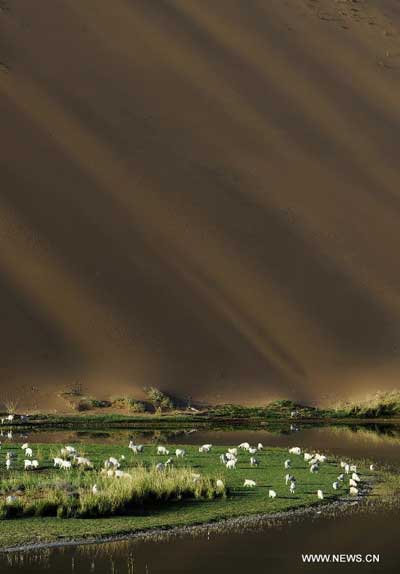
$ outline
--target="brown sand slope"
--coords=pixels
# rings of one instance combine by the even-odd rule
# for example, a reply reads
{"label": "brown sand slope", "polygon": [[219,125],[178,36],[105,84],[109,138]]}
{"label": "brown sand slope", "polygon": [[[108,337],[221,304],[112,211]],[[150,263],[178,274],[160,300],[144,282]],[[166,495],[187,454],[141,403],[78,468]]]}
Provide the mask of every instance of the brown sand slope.
{"label": "brown sand slope", "polygon": [[106,395],[151,383],[196,398],[251,401],[276,395],[320,399],[328,394],[349,395],[364,387],[391,387],[398,384],[400,297],[399,287],[400,203],[399,146],[400,106],[400,6],[398,0],[156,0],[121,0],[86,2],[0,0],[0,291],[0,384],[2,388],[59,387],[74,379]]}

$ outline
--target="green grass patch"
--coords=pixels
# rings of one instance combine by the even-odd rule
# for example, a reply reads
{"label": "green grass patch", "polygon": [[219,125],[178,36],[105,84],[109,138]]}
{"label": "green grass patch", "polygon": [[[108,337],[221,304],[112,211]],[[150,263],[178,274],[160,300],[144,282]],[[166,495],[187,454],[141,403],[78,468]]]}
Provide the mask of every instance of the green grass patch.
{"label": "green grass patch", "polygon": [[[236,470],[227,470],[218,459],[227,447],[213,447],[210,453],[199,453],[197,446],[171,446],[169,456],[156,455],[156,445],[145,445],[143,454],[134,455],[127,446],[85,444],[75,445],[78,452],[92,462],[93,468],[86,470],[60,470],[54,468],[52,459],[60,453],[60,445],[41,444],[33,446],[33,455],[39,462],[39,470],[23,471],[23,453],[19,445],[7,445],[7,451],[15,454],[10,472],[5,469],[6,448],[0,451],[0,511],[4,519],[0,521],[0,547],[42,541],[51,541],[64,538],[79,538],[120,534],[145,529],[204,523],[232,517],[261,513],[273,513],[303,506],[324,504],[348,493],[348,485],[335,492],[332,485],[341,471],[337,461],[331,458],[320,466],[318,474],[312,474],[302,456],[289,455],[287,449],[267,448],[257,453],[258,467],[250,466],[250,455],[245,451],[239,451]],[[118,458],[122,457],[120,470],[132,475],[132,479],[107,478],[101,471],[105,460],[111,456]],[[174,470],[166,472],[155,470],[155,464],[165,462],[167,458],[174,458]],[[291,494],[283,479],[288,471],[296,477],[296,491]],[[378,484],[380,473],[372,473],[366,467],[358,469],[364,482],[373,476]],[[15,510],[8,511],[7,496],[16,496]],[[176,448],[184,448],[186,455],[182,460],[173,456]],[[255,480],[257,487],[248,489],[243,486],[245,479]],[[293,463],[289,471],[284,468],[284,461],[289,458]],[[217,479],[223,480],[224,488],[219,493],[216,484]],[[320,488],[324,493],[324,500],[318,501],[316,492]],[[277,491],[277,498],[271,499],[268,495],[270,489]],[[101,495],[91,493],[95,483]],[[200,476],[195,483],[193,473]],[[73,519],[63,518],[74,515]]]}

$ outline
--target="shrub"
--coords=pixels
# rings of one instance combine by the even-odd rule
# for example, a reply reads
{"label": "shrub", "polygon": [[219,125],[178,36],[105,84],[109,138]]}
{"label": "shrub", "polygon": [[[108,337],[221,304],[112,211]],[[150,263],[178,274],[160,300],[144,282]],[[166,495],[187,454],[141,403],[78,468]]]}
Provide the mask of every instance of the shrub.
{"label": "shrub", "polygon": [[145,391],[149,400],[153,406],[156,412],[160,412],[160,413],[164,410],[169,410],[173,408],[173,403],[171,398],[159,389],[155,387],[145,387]]}

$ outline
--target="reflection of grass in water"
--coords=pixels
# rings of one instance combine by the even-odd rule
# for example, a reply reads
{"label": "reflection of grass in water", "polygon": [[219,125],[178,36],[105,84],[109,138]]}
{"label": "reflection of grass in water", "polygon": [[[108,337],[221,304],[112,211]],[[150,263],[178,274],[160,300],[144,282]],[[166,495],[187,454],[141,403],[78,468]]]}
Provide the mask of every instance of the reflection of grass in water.
{"label": "reflection of grass in water", "polygon": [[329,433],[337,435],[344,436],[346,440],[353,440],[358,442],[362,441],[368,444],[383,445],[400,445],[400,427],[393,427],[390,429],[385,429],[386,433],[373,428],[369,428],[365,426],[353,426],[349,427],[343,426],[329,426]]}
{"label": "reflection of grass in water", "polygon": [[[211,522],[221,519],[261,513],[274,513],[297,507],[319,504],[315,491],[320,488],[324,491],[325,499],[322,504],[348,492],[348,487],[335,492],[331,485],[341,471],[335,461],[322,464],[319,474],[311,474],[303,458],[295,455],[288,456],[287,449],[269,448],[258,453],[259,467],[250,467],[250,454],[240,451],[237,469],[232,471],[226,469],[219,461],[219,455],[226,451],[226,447],[214,447],[210,454],[200,454],[197,446],[184,446],[187,455],[184,460],[174,460],[178,469],[192,468],[202,476],[211,480],[221,477],[229,490],[227,499],[186,500],[160,505],[144,506],[142,514],[96,518],[61,520],[46,517],[9,520],[0,520],[0,544],[4,546],[33,541],[121,534],[144,529],[187,525]],[[123,454],[126,458],[122,465],[124,471],[136,473],[138,464],[148,468],[167,457],[156,456],[156,445],[145,446],[144,454],[136,456],[126,447],[106,444],[89,444],[76,447],[95,464],[95,471],[80,472],[82,483],[89,485],[94,484],[94,472],[97,480],[97,474],[105,459],[111,456],[118,457]],[[15,466],[18,476],[23,475],[25,482],[37,480],[35,476],[48,476],[55,480],[73,482],[73,474],[79,471],[61,471],[53,469],[49,455],[57,453],[58,445],[40,445],[41,455],[41,472],[22,472],[23,457],[20,446],[8,447],[19,455]],[[283,463],[286,458],[291,458],[293,465],[290,471],[297,479],[296,491],[292,496],[284,480],[286,472]],[[245,478],[256,480],[256,489],[244,489],[243,484]],[[8,479],[4,463],[0,460],[0,476],[3,481]],[[279,493],[276,499],[269,499],[268,492],[271,487]],[[369,476],[369,472],[364,469],[363,477]],[[35,457],[39,446],[34,446]]]}

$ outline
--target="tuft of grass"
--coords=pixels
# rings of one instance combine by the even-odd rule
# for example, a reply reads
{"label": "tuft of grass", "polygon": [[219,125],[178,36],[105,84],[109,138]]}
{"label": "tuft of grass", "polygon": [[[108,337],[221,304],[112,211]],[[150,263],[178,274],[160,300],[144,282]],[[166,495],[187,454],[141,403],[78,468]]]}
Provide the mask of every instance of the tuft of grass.
{"label": "tuft of grass", "polygon": [[400,416],[400,391],[397,390],[390,391],[378,392],[371,396],[367,396],[364,400],[340,402],[334,405],[333,408],[336,416],[362,418],[383,418]]}
{"label": "tuft of grass", "polygon": [[[191,468],[170,468],[160,471],[153,467],[138,466],[133,469],[125,472],[122,478],[109,477],[101,471],[86,472],[76,469],[68,473],[68,480],[61,480],[52,473],[41,473],[16,471],[9,477],[2,477],[0,484],[0,493],[4,495],[0,501],[0,518],[13,518],[47,516],[56,516],[60,518],[96,517],[135,514],[147,505],[159,505],[167,502],[188,499],[198,500],[203,499],[209,500],[226,495],[225,488],[218,487],[215,479],[205,476],[195,476]],[[7,503],[8,496],[14,497],[15,501]],[[95,494],[92,490],[94,483],[99,491]]]}

